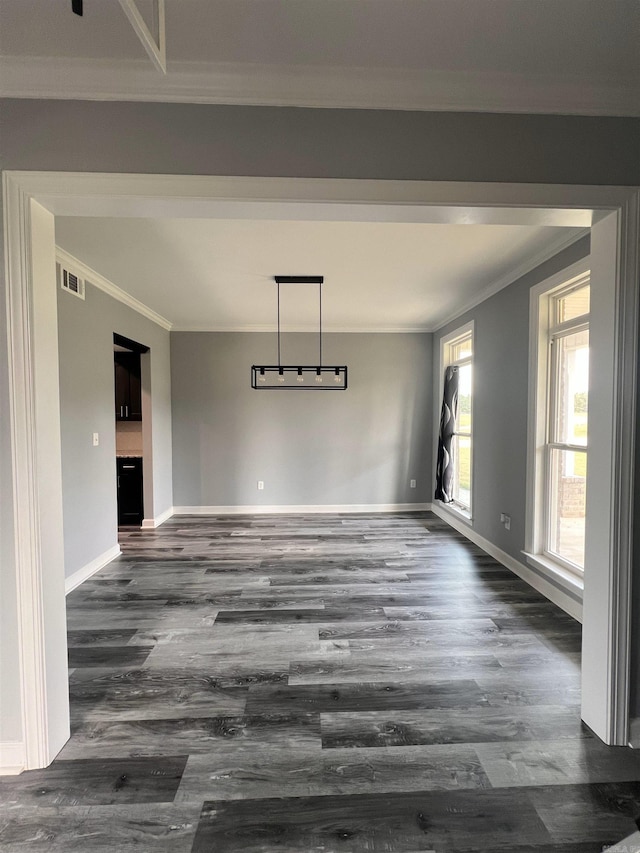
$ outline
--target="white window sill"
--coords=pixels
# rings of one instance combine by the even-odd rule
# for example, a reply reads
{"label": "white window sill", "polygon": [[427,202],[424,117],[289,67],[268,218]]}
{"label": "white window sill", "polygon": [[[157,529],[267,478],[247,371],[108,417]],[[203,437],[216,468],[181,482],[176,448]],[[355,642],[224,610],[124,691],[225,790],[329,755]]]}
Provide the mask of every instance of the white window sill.
{"label": "white window sill", "polygon": [[472,526],[473,518],[470,511],[452,503],[446,503],[440,500],[436,500],[437,505],[446,511],[468,523],[468,524]]}
{"label": "white window sill", "polygon": [[528,563],[536,569],[542,575],[551,579],[564,588],[578,595],[582,598],[584,586],[583,578],[549,559],[539,554],[533,554],[523,551],[523,553]]}

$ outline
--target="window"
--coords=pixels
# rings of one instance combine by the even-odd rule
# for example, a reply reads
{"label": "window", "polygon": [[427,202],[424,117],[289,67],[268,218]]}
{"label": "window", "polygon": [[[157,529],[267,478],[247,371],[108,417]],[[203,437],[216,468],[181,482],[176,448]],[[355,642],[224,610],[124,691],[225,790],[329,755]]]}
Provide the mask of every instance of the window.
{"label": "window", "polygon": [[533,401],[535,448],[531,453],[533,493],[531,501],[527,549],[533,557],[537,557],[572,573],[581,575],[584,569],[586,513],[586,486],[588,443],[589,318],[590,298],[589,273],[586,271],[559,284],[547,282],[547,287],[540,286],[532,292],[532,338],[535,344],[532,361],[535,397]]}
{"label": "window", "polygon": [[453,506],[470,514],[472,503],[472,395],[473,327],[470,323],[442,340],[442,357],[441,362],[443,369],[450,366],[457,368],[458,376],[458,406],[451,448],[451,459],[453,471],[451,494]]}

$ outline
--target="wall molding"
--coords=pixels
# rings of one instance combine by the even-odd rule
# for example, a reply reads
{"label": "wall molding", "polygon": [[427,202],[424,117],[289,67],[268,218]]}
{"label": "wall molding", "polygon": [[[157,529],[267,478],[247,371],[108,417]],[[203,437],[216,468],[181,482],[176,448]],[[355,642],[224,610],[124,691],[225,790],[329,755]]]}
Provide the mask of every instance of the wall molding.
{"label": "wall molding", "polygon": [[145,60],[127,60],[48,57],[5,56],[0,59],[0,96],[10,98],[72,99],[77,100],[168,102],[330,108],[490,112],[630,116],[640,115],[635,81],[613,80],[586,81],[579,76],[468,71],[263,63],[173,61],[167,74],[160,74]]}
{"label": "wall molding", "polygon": [[122,553],[119,545],[116,544],[65,579],[65,595],[67,595],[97,572],[116,558]]}
{"label": "wall molding", "polygon": [[0,741],[0,775],[16,775],[22,772],[26,767],[24,742],[19,741]]}
{"label": "wall molding", "polygon": [[174,507],[169,507],[169,508],[154,518],[144,519],[142,520],[141,529],[154,529],[159,527],[166,521],[174,515]]}
{"label": "wall molding", "polygon": [[68,252],[56,245],[56,258],[58,263],[69,267],[87,281],[110,296],[168,331],[172,330],[172,323],[129,294],[98,272],[90,267]]}
{"label": "wall molding", "polygon": [[471,300],[466,303],[462,309],[458,309],[442,321],[438,321],[437,326],[427,331],[439,331],[494,295],[533,271],[538,267],[589,234],[590,228],[582,228],[579,234],[574,234],[569,237],[561,235],[555,240],[545,245],[545,247],[522,263],[508,271],[502,276],[479,291]]}
{"label": "wall molding", "polygon": [[434,503],[431,510],[440,518],[507,568],[559,607],[578,621],[582,623],[582,604],[573,597],[535,571],[532,567],[527,566],[520,562],[478,533],[465,521],[454,516],[446,510]]}
{"label": "wall molding", "polygon": [[225,506],[179,506],[173,507],[173,514],[177,516],[186,515],[218,515],[281,514],[366,513],[418,512],[432,510],[432,503],[391,503],[389,504],[352,504],[330,505],[247,505]]}

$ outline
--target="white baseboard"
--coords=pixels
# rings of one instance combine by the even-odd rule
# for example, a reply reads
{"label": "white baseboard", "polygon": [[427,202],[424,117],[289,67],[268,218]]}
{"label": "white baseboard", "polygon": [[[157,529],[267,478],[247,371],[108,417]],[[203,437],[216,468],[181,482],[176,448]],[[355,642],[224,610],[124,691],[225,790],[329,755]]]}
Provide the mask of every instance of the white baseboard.
{"label": "white baseboard", "polygon": [[120,546],[117,544],[109,549],[86,565],[65,579],[65,594],[69,594],[73,590],[121,554]]}
{"label": "white baseboard", "polygon": [[17,741],[15,742],[0,742],[0,775],[16,775],[22,772],[25,767],[25,757],[24,744]]}
{"label": "white baseboard", "polygon": [[427,511],[432,509],[432,503],[401,503],[397,504],[357,504],[335,505],[250,505],[228,506],[173,506],[173,515],[210,515],[265,514],[310,514],[333,513],[379,513],[396,512]]}
{"label": "white baseboard", "polygon": [[466,522],[443,509],[434,502],[432,511],[451,526],[485,551],[491,556],[535,589],[578,621],[582,623],[582,604],[524,564],[519,561],[479,534]]}
{"label": "white baseboard", "polygon": [[170,518],[171,518],[174,513],[174,507],[169,507],[169,508],[156,517],[148,519],[143,519],[141,526],[144,529],[154,529],[158,527]]}

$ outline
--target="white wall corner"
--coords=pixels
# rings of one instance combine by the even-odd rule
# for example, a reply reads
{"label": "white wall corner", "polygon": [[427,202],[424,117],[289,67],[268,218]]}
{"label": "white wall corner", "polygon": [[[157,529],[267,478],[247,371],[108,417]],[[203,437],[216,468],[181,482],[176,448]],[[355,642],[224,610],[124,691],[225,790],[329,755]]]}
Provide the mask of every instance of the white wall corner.
{"label": "white wall corner", "polygon": [[67,595],[81,584],[92,576],[102,568],[108,564],[121,554],[120,546],[117,544],[112,547],[65,579],[65,594]]}
{"label": "white wall corner", "polygon": [[157,528],[174,515],[175,511],[175,507],[170,507],[155,518],[144,518],[141,525],[141,529],[153,529]]}
{"label": "white wall corner", "polygon": [[540,575],[532,569],[514,558],[487,539],[476,532],[464,519],[460,519],[438,505],[434,503],[433,512],[439,517],[523,580],[552,602],[578,621],[582,623],[582,604]]}
{"label": "white wall corner", "polygon": [[350,513],[422,512],[432,510],[432,503],[398,503],[396,504],[357,504],[335,505],[248,505],[226,506],[177,506],[173,508],[173,515],[200,515],[299,514]]}
{"label": "white wall corner", "polygon": [[0,775],[16,775],[22,772],[25,768],[26,763],[25,756],[25,750],[23,742],[20,741],[0,742]]}

